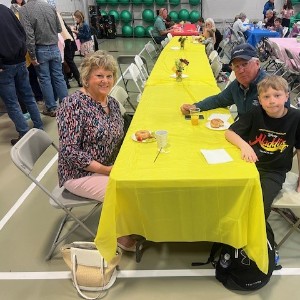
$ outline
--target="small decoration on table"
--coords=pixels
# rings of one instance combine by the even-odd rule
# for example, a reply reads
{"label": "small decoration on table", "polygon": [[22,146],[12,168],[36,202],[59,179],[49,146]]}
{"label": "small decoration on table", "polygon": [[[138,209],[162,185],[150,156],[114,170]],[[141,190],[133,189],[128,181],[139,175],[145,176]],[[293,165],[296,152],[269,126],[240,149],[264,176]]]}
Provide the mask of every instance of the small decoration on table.
{"label": "small decoration on table", "polygon": [[189,61],[188,60],[180,58],[181,59],[176,59],[175,62],[176,81],[182,81],[182,73],[186,65],[187,67],[189,63]]}
{"label": "small decoration on table", "polygon": [[178,40],[180,43],[180,49],[183,50],[184,48],[185,41],[187,40],[187,37],[181,36]]}

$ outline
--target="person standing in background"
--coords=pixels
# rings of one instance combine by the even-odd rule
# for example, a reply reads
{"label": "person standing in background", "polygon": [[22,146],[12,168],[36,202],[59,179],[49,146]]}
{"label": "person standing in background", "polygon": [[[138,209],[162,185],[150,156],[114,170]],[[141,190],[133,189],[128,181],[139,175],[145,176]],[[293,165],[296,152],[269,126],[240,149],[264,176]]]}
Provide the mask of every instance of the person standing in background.
{"label": "person standing in background", "polygon": [[293,6],[291,0],[285,0],[285,5],[284,3],[283,8],[281,12],[282,16],[282,26],[285,27],[290,27],[290,17],[294,15],[294,11]]}
{"label": "person standing in background", "polygon": [[77,25],[77,29],[72,31],[77,35],[77,39],[79,39],[81,44],[80,47],[80,52],[82,56],[86,56],[87,54],[95,52],[94,51],[94,43],[92,37],[91,31],[89,26],[84,20],[84,16],[82,12],[78,10],[76,10],[74,14],[74,17]]}
{"label": "person standing in background", "polygon": [[264,20],[266,17],[266,13],[268,10],[272,10],[273,11],[275,7],[274,4],[274,0],[270,0],[266,2],[263,9]]}
{"label": "person standing in background", "polygon": [[[26,55],[26,66],[29,73],[29,79],[32,90],[37,103],[43,101],[43,96],[37,79],[37,75],[34,68],[32,64],[28,53]],[[10,8],[15,14],[19,20],[19,9],[27,3],[23,0],[12,0],[11,3],[12,4]],[[25,105],[23,104],[22,99],[18,97],[18,100],[22,110],[24,116],[26,120],[30,120],[30,115],[27,110]]]}
{"label": "person standing in background", "polygon": [[45,104],[45,108],[42,113],[48,116],[55,117],[57,105],[55,95],[59,98],[60,102],[68,95],[67,87],[62,72],[62,61],[58,45],[58,35],[61,31],[61,27],[55,8],[42,0],[28,0],[27,4],[26,4],[19,9],[20,20],[25,30],[27,38],[27,47],[32,63],[36,69],[44,98]]}
{"label": "person standing in background", "polygon": [[65,43],[64,52],[64,60],[77,82],[79,87],[83,87],[82,86],[80,79],[80,75],[77,67],[74,61],[74,58],[75,50],[77,47],[73,37],[72,32],[70,28],[68,30],[68,25],[64,22],[60,14],[58,12],[58,16],[62,29],[62,30],[61,34],[63,38]]}
{"label": "person standing in background", "polygon": [[26,49],[26,34],[21,24],[18,19],[12,11],[4,5],[0,4],[0,34],[1,38],[0,49],[0,95],[6,107],[8,115],[13,122],[20,137],[11,140],[12,145],[16,144],[29,130],[29,126],[23,115],[19,104],[17,95],[20,96],[29,113],[35,128],[43,129],[43,125],[37,105],[30,86],[28,72],[25,61]]}

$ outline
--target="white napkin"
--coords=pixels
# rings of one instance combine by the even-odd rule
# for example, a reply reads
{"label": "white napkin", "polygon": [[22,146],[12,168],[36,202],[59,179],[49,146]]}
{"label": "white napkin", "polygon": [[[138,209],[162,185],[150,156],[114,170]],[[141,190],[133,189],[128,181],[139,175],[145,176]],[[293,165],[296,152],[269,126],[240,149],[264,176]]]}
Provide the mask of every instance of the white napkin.
{"label": "white napkin", "polygon": [[225,122],[227,122],[231,116],[230,114],[211,114],[208,118],[208,120],[216,119],[220,119],[224,121]]}
{"label": "white napkin", "polygon": [[224,163],[229,162],[234,160],[230,156],[225,149],[221,149],[209,150],[200,149],[200,151],[204,156],[208,164],[213,164]]}

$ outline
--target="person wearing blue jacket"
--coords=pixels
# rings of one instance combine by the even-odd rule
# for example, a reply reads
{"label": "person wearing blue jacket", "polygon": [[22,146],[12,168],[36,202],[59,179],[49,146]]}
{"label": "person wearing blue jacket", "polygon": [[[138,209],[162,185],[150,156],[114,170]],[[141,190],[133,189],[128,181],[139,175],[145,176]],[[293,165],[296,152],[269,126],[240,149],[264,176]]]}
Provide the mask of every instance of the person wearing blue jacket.
{"label": "person wearing blue jacket", "polygon": [[272,10],[273,11],[275,7],[274,6],[274,0],[270,0],[266,2],[263,9],[264,20],[266,17],[266,13],[268,10]]}
{"label": "person wearing blue jacket", "polygon": [[259,105],[257,89],[257,85],[267,74],[260,67],[260,63],[258,58],[256,49],[252,45],[245,43],[236,46],[232,51],[230,64],[232,69],[235,73],[236,78],[228,87],[218,94],[208,97],[203,100],[193,104],[184,104],[181,106],[181,110],[184,115],[190,114],[188,109],[198,107],[201,111],[205,111],[221,107],[228,107],[234,104],[237,106],[237,110],[239,115],[246,113],[254,107]]}
{"label": "person wearing blue jacket", "polygon": [[23,114],[18,101],[18,96],[20,97],[30,115],[32,121],[35,128],[43,129],[43,125],[37,105],[30,85],[28,72],[25,61],[25,56],[27,51],[26,46],[26,34],[24,29],[12,10],[1,4],[0,5],[0,34],[1,38],[0,49],[0,95],[6,107],[8,115],[13,122],[19,135],[17,138],[11,139],[11,144],[14,145],[30,130],[29,126]]}

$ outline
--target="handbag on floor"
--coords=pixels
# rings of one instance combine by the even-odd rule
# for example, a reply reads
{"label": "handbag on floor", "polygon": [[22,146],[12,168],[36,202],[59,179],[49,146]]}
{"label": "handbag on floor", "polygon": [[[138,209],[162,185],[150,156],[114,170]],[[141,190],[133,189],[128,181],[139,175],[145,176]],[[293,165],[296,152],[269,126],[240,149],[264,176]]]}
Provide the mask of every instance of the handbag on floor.
{"label": "handbag on floor", "polygon": [[[62,256],[65,262],[71,270],[73,284],[81,297],[91,300],[106,296],[103,292],[110,288],[115,283],[117,272],[116,268],[121,259],[122,252],[119,248],[116,252],[116,255],[109,263],[105,261],[93,242],[73,242],[73,243],[64,245],[61,249]],[[82,291],[98,291],[102,292],[94,297],[90,297],[84,294]]]}

